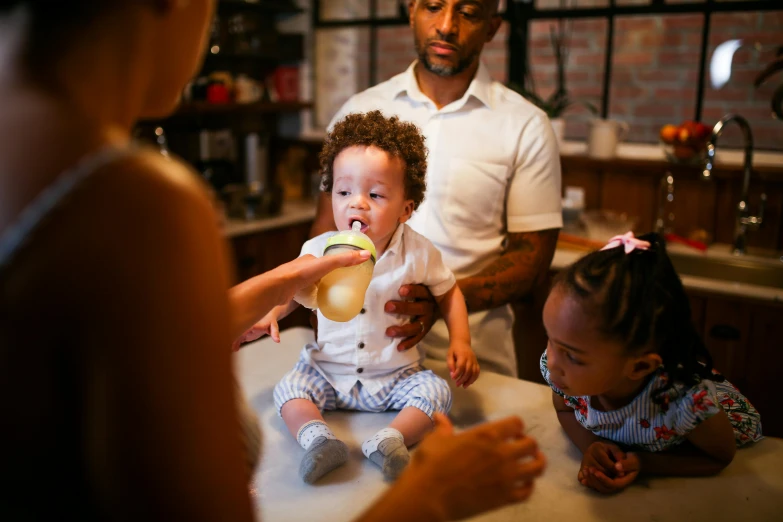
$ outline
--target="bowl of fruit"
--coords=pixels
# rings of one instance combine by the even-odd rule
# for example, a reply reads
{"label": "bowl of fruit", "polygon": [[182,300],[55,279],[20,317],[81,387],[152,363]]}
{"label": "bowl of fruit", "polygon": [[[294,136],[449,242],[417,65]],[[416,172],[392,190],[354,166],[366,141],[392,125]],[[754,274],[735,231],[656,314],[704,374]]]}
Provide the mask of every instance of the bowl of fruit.
{"label": "bowl of fruit", "polygon": [[713,130],[702,122],[686,121],[678,125],[664,125],[660,131],[660,141],[667,158],[670,162],[684,164],[698,164],[704,162],[707,152],[707,146]]}

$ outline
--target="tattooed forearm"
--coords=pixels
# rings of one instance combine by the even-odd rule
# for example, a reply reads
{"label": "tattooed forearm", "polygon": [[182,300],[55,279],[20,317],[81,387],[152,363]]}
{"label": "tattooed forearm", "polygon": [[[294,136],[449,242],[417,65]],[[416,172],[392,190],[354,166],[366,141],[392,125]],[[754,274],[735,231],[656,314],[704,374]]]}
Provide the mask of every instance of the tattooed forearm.
{"label": "tattooed forearm", "polygon": [[552,229],[543,231],[524,233],[513,233],[508,235],[508,245],[505,253],[493,263],[477,274],[459,281],[459,285],[464,295],[468,308],[471,312],[493,308],[522,298],[531,290],[537,280],[545,275],[554,254],[559,229]]}

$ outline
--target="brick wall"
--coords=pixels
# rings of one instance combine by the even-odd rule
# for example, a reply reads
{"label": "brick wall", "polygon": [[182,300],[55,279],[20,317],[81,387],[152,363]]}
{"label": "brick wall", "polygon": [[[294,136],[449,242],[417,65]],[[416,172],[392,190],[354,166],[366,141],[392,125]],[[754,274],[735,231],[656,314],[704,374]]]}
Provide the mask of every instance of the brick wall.
{"label": "brick wall", "polygon": [[[696,104],[700,41],[703,22],[703,15],[624,16],[616,19],[608,116],[629,122],[631,128],[629,142],[656,143],[660,126],[693,118]],[[752,87],[752,79],[774,57],[771,49],[761,52],[742,50],[735,55],[732,80],[719,91],[706,84],[703,103],[703,121],[710,126],[727,112],[736,112],[748,118],[753,128],[757,149],[783,150],[783,122],[771,118],[770,99],[773,89],[783,82],[783,73],[759,89]],[[603,19],[580,19],[569,22],[571,43],[566,78],[568,90],[574,100],[590,102],[600,108],[605,56],[607,20]],[[712,17],[708,56],[719,43],[732,38],[742,38],[769,46],[783,45],[783,11],[758,13],[720,13]],[[412,33],[407,25],[378,27],[377,81],[383,81],[403,71],[415,57]],[[336,67],[343,73],[330,76],[330,89],[339,81],[349,84],[339,87],[343,98],[347,92],[357,92],[369,85],[369,49],[367,28],[341,29],[360,33],[351,39],[357,47],[347,60],[331,54],[329,68]],[[555,64],[549,40],[550,20],[530,22],[530,66],[538,94],[549,95],[554,90]],[[507,81],[507,52],[508,24],[504,23],[495,39],[485,47],[483,59],[494,79],[503,83]],[[590,113],[583,105],[575,105],[566,114],[566,138],[585,139]],[[365,15],[366,3],[355,0],[320,0],[334,8],[333,2],[346,2],[347,18]],[[379,0],[379,15],[383,17],[395,16],[399,8],[398,0]],[[337,109],[334,97],[318,95],[319,99],[330,99],[333,105],[326,107],[319,101],[319,124]],[[727,129],[721,143],[738,147],[740,137],[734,129]],[[572,5],[583,7],[608,5],[608,0],[566,0]],[[539,8],[559,8],[562,0],[535,0]],[[618,5],[647,4],[648,0],[617,0]],[[667,0],[682,3],[699,0]],[[317,38],[317,46],[322,45],[322,38]]]}
{"label": "brick wall", "polygon": [[[668,15],[640,17],[620,17],[616,19],[609,113],[610,117],[626,121],[631,125],[630,142],[656,143],[661,125],[692,119],[695,113],[701,34],[703,26],[703,15]],[[731,81],[721,89],[713,89],[706,78],[702,121],[711,126],[726,113],[735,112],[746,117],[751,122],[757,149],[783,150],[783,123],[771,116],[770,99],[774,88],[783,83],[783,74],[757,89],[752,86],[753,79],[774,56],[774,50],[766,49],[760,52],[742,49],[734,57]],[[572,98],[589,101],[600,106],[606,41],[606,22],[603,18],[570,21],[571,45],[567,71],[567,86]],[[783,12],[723,13],[713,15],[709,40],[708,57],[719,43],[734,38],[742,38],[772,48],[783,45]],[[542,20],[530,23],[530,66],[539,94],[548,95],[554,88],[555,64],[549,41],[549,28],[554,22]],[[590,114],[582,107],[575,107],[566,114],[566,138],[584,139]],[[720,143],[734,147],[740,146],[739,132],[728,127]],[[540,7],[558,7],[560,0],[537,0]],[[607,5],[601,0],[581,0],[579,6]],[[637,2],[626,0],[626,4]]]}

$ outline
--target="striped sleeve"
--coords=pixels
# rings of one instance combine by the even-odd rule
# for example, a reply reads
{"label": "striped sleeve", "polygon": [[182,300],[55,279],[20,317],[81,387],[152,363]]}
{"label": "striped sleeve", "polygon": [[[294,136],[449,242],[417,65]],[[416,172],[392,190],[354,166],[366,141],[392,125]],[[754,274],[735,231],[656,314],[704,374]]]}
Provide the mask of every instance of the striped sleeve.
{"label": "striped sleeve", "polygon": [[721,411],[721,407],[718,400],[716,387],[714,382],[708,379],[704,379],[697,385],[684,392],[684,394],[677,402],[676,426],[672,429],[681,436],[686,436],[691,432],[702,422]]}

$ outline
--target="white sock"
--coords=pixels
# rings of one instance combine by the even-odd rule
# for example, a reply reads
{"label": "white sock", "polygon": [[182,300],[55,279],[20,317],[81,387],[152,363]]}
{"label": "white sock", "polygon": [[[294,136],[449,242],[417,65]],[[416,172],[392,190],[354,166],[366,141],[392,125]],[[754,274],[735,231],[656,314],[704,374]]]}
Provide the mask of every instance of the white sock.
{"label": "white sock", "polygon": [[301,426],[297,433],[297,441],[304,450],[308,450],[313,441],[322,436],[328,439],[337,439],[336,437],[329,427],[322,421],[314,420],[306,423]]}
{"label": "white sock", "polygon": [[388,428],[388,427],[378,431],[375,435],[374,435],[362,443],[362,452],[367,458],[378,449],[378,445],[384,440],[391,438],[397,439],[404,443],[404,438],[401,432],[393,428]]}

